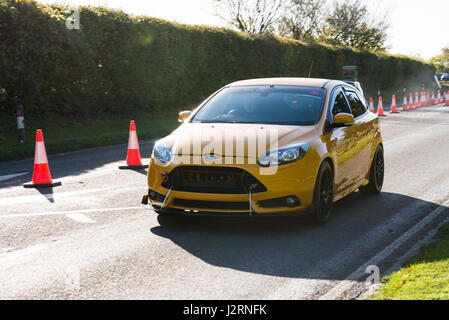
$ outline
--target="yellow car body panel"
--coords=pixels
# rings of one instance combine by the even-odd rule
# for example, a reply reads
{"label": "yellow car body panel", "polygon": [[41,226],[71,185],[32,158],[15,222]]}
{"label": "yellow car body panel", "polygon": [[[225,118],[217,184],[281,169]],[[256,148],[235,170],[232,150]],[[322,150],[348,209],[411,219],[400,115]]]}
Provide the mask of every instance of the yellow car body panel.
{"label": "yellow car body panel", "polygon": [[[303,143],[309,143],[309,149],[302,160],[278,166],[276,174],[270,175],[260,175],[261,166],[257,163],[257,159],[246,152],[240,154],[234,149],[231,163],[226,163],[226,154],[215,154],[219,159],[213,163],[214,167],[238,168],[248,172],[266,187],[266,191],[251,194],[251,210],[255,215],[297,213],[305,211],[312,206],[317,174],[323,161],[330,161],[334,172],[334,201],[341,199],[361,186],[368,184],[369,180],[371,164],[376,149],[382,141],[377,115],[368,111],[361,116],[356,118],[353,125],[340,127],[327,130],[327,116],[332,105],[331,101],[335,88],[352,87],[344,82],[331,80],[291,78],[273,78],[269,79],[257,79],[233,83],[229,86],[276,85],[291,85],[317,87],[327,89],[321,118],[314,126],[269,125],[221,123],[192,123],[187,120],[171,134],[161,140],[172,147],[172,159],[165,164],[151,156],[148,172],[148,188],[164,197],[157,200],[148,200],[158,209],[165,200],[164,209],[192,212],[200,211],[227,213],[242,212],[242,209],[214,208],[199,208],[194,206],[176,205],[174,199],[185,199],[197,201],[249,202],[249,194],[222,194],[171,190],[162,184],[162,174],[171,172],[180,165],[183,150],[190,150],[187,157],[189,163],[182,166],[209,166],[204,163],[203,157],[209,151],[196,153],[186,146],[198,130],[206,131],[210,130],[210,135],[226,137],[226,131],[240,129],[268,130],[275,127],[279,134],[279,147]],[[300,200],[300,205],[295,207],[278,207],[270,208],[258,206],[259,201],[284,197],[294,195]],[[245,151],[251,142],[245,140]],[[199,150],[207,149],[205,141]],[[192,117],[200,109],[201,105],[192,113]]]}

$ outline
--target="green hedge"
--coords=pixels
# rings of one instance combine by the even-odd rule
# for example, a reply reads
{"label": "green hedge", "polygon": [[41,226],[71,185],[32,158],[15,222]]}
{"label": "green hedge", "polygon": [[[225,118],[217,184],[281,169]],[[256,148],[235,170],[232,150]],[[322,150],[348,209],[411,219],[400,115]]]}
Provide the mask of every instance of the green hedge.
{"label": "green hedge", "polygon": [[153,18],[132,16],[105,8],[82,7],[80,15],[81,30],[70,30],[65,27],[65,20],[68,15],[64,6],[45,6],[32,1],[0,0],[0,114],[15,114],[16,96],[23,101],[27,114],[44,114],[58,113],[73,116],[106,113],[125,113],[132,109],[154,111],[170,108],[182,109],[198,102],[213,91],[227,83],[245,78],[284,76],[307,76],[312,59],[314,63],[311,76],[342,79],[342,65],[358,65],[360,81],[367,91],[431,84],[434,67],[419,60],[406,57],[372,53],[318,44],[306,44],[293,40],[270,37],[254,38],[228,30],[209,27],[180,25]]}

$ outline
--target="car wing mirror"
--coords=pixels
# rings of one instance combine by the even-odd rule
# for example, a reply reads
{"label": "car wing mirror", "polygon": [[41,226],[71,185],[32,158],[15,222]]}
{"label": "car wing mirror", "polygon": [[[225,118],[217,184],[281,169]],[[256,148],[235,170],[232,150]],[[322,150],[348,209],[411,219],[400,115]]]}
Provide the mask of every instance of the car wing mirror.
{"label": "car wing mirror", "polygon": [[181,111],[178,116],[178,121],[182,123],[183,122],[190,117],[190,116],[192,112],[190,111]]}
{"label": "car wing mirror", "polygon": [[352,125],[354,122],[354,118],[352,114],[346,113],[339,113],[334,116],[334,125],[335,127],[348,126]]}

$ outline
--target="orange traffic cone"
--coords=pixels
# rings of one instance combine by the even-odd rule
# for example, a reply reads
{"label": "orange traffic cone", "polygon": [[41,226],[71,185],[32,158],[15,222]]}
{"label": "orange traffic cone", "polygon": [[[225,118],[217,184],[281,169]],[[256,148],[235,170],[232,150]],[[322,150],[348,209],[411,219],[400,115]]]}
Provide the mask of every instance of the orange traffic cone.
{"label": "orange traffic cone", "polygon": [[409,98],[409,105],[408,110],[412,110],[414,107],[413,101],[413,97],[412,93],[410,93]]}
{"label": "orange traffic cone", "polygon": [[415,103],[414,108],[419,108],[420,105],[419,100],[419,96],[417,91],[415,94]]}
{"label": "orange traffic cone", "polygon": [[382,101],[382,97],[380,95],[379,97],[378,108],[377,115],[380,116],[387,116],[384,114],[384,110]]}
{"label": "orange traffic cone", "polygon": [[449,91],[447,91],[445,95],[445,106],[449,106]]}
{"label": "orange traffic cone", "polygon": [[436,99],[435,101],[435,96],[434,91],[432,91],[431,100],[431,105],[435,105]]}
{"label": "orange traffic cone", "polygon": [[396,100],[395,94],[393,94],[392,99],[391,109],[391,113],[399,113],[397,109]]}
{"label": "orange traffic cone", "polygon": [[51,177],[45,146],[42,131],[41,129],[38,129],[36,133],[35,149],[34,166],[33,174],[32,183],[24,184],[23,187],[28,188],[39,188],[52,187],[61,185],[61,182],[53,182]]}
{"label": "orange traffic cone", "polygon": [[373,99],[374,98],[370,97],[369,110],[373,113],[375,113],[374,105],[373,103]]}
{"label": "orange traffic cone", "polygon": [[404,111],[408,110],[408,106],[407,97],[405,93],[403,99],[403,103],[402,110]]}
{"label": "orange traffic cone", "polygon": [[425,105],[425,93],[423,92],[421,92],[420,103],[420,107],[424,107]]}
{"label": "orange traffic cone", "polygon": [[128,148],[127,157],[126,162],[127,160],[127,165],[125,166],[120,166],[119,169],[139,169],[146,168],[149,166],[147,165],[142,165],[139,146],[138,141],[136,129],[134,120],[131,120],[130,124],[129,135]]}
{"label": "orange traffic cone", "polygon": [[442,102],[440,90],[438,90],[437,93],[437,104],[440,104]]}

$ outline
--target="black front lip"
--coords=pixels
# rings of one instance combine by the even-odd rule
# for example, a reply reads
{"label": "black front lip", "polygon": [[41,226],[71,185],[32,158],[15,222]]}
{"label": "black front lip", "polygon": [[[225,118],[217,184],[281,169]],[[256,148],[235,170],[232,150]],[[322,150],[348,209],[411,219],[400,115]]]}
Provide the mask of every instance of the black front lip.
{"label": "black front lip", "polygon": [[219,217],[276,217],[299,216],[308,213],[308,210],[302,210],[298,209],[297,211],[290,213],[277,213],[259,214],[255,212],[250,213],[249,211],[245,212],[216,212],[199,210],[191,211],[187,211],[182,209],[170,208],[165,208],[161,210],[159,205],[151,204],[154,210],[158,211],[160,213],[177,215],[188,216],[196,216]]}
{"label": "black front lip", "polygon": [[[240,211],[236,210],[232,211],[209,211],[206,209],[197,208],[191,209],[182,209],[167,207],[161,209],[161,206],[153,203],[151,203],[151,197],[148,195],[144,195],[142,199],[141,204],[147,206],[151,205],[152,208],[162,213],[166,213],[179,215],[196,216],[222,216],[233,217],[238,216],[242,217],[249,216],[291,216],[302,215],[309,212],[311,208],[307,209],[298,209],[292,212],[284,213],[269,213],[259,214],[254,211]],[[161,204],[164,201],[160,201]],[[276,208],[272,207],[274,209]]]}

